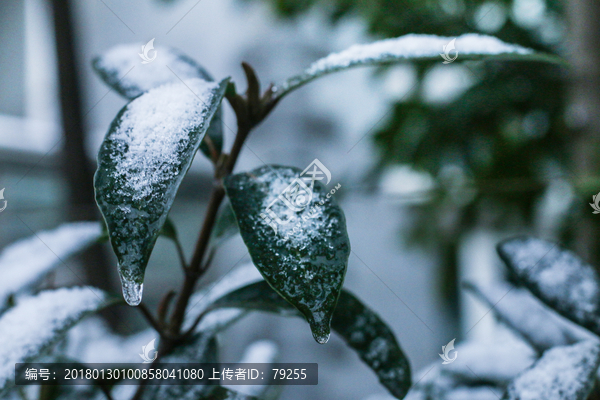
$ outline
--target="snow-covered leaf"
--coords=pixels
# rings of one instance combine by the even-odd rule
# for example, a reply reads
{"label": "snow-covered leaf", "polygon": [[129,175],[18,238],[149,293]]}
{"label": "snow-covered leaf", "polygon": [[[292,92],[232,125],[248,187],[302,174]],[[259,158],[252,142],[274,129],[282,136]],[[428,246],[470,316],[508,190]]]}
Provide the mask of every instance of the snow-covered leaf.
{"label": "snow-covered leaf", "polygon": [[[290,78],[283,83],[275,85],[275,95],[280,98],[297,88],[321,76],[359,66],[373,66],[415,60],[435,60],[443,62],[442,53],[458,61],[473,60],[513,60],[536,61],[559,63],[563,62],[560,58],[552,55],[536,53],[532,50],[516,45],[505,43],[494,37],[476,34],[465,34],[456,38],[419,34],[410,34],[401,37],[383,40],[367,44],[355,45],[341,52],[332,54],[315,62],[301,74]],[[455,38],[454,46],[457,53],[452,50],[449,54],[445,54],[445,46],[449,44]]]}
{"label": "snow-covered leaf", "polygon": [[470,283],[465,285],[467,289],[471,291],[490,308],[498,318],[519,334],[540,353],[552,347],[573,344],[580,341],[594,339],[594,336],[587,331],[560,316],[545,306],[526,289],[516,288],[506,284],[478,285]]}
{"label": "snow-covered leaf", "polygon": [[84,249],[99,239],[102,233],[101,224],[97,222],[77,222],[64,224],[53,230],[39,232],[32,236],[14,243],[4,249],[0,255],[0,306],[4,303],[10,294],[17,293],[38,282],[41,277],[62,263],[70,256]]}
{"label": "snow-covered leaf", "polygon": [[507,385],[521,372],[532,365],[538,358],[537,352],[525,342],[508,330],[494,330],[494,335],[483,341],[479,340],[469,340],[459,342],[456,348],[458,356],[454,362],[447,364],[443,364],[438,360],[423,368],[414,375],[415,382],[406,399],[440,400],[455,399],[486,399],[490,394],[498,399],[505,391]]}
{"label": "snow-covered leaf", "polygon": [[585,400],[593,387],[597,368],[600,362],[600,343],[595,340],[582,342],[572,345],[555,347],[545,352],[543,356],[529,369],[525,371],[511,382],[504,397],[507,400]]}
{"label": "snow-covered leaf", "polygon": [[[127,99],[133,99],[147,91],[169,83],[176,83],[190,79],[197,78],[212,82],[213,78],[205,69],[191,58],[176,49],[166,46],[156,46],[155,53],[151,51],[148,55],[151,59],[156,53],[156,58],[151,62],[143,64],[139,54],[142,44],[126,44],[115,46],[102,55],[95,58],[92,62],[93,68],[105,83]],[[215,112],[206,136],[210,139],[216,151],[220,154],[223,143],[223,124],[221,106]],[[201,150],[207,157],[212,158],[209,145],[203,141],[201,145]]]}
{"label": "snow-covered leaf", "polygon": [[545,303],[564,316],[595,333],[600,336],[600,281],[597,273],[593,267],[585,263],[571,251],[562,248],[554,243],[531,237],[521,237],[502,242],[498,246],[498,253],[519,282],[523,284],[535,295]]}
{"label": "snow-covered leaf", "polygon": [[69,330],[64,351],[64,355],[72,359],[76,359],[83,363],[134,363],[143,361],[139,355],[142,351],[142,347],[147,344],[152,340],[156,340],[159,337],[156,331],[152,328],[147,329],[125,337],[114,333],[101,317],[94,315],[85,319]]}
{"label": "snow-covered leaf", "polygon": [[169,84],[150,90],[132,101],[122,109],[114,120],[101,146],[98,157],[98,169],[95,176],[96,199],[108,227],[112,246],[117,256],[124,297],[128,304],[135,305],[141,303],[144,272],[157,238],[166,220],[180,184],[188,170],[206,132],[209,122],[222,100],[228,79],[218,84],[192,78],[184,83]]}
{"label": "snow-covered leaf", "polygon": [[327,198],[328,192],[321,182],[307,183],[300,176],[303,172],[296,168],[271,165],[261,167],[249,172],[229,176],[225,180],[225,187],[239,226],[241,235],[257,268],[273,289],[302,312],[308,321],[315,339],[318,343],[326,343],[330,333],[330,323],[345,276],[350,249],[344,214],[333,198]]}
{"label": "snow-covered leaf", "polygon": [[15,363],[31,362],[48,351],[69,329],[86,315],[99,309],[108,304],[106,296],[102,291],[88,287],[80,287],[78,288],[65,288],[52,291],[44,291],[36,296],[22,299],[12,308],[7,311],[0,319],[0,375],[0,389],[3,389],[14,383]]}
{"label": "snow-covered leaf", "polygon": [[[379,316],[360,302],[356,297],[346,290],[342,290],[331,322],[332,327],[377,375],[381,383],[395,396],[400,399],[404,398],[411,385],[411,375],[409,362],[400,347],[392,331]],[[219,299],[212,304],[211,308],[218,309],[222,307],[229,307],[272,312],[282,315],[302,315],[292,305],[275,293],[264,280],[244,287],[228,294]]]}
{"label": "snow-covered leaf", "polygon": [[[209,308],[214,301],[228,293],[254,282],[262,280],[262,277],[253,264],[249,263],[236,268],[229,272],[216,282],[210,285],[205,289],[198,291],[190,298],[189,305],[186,311],[186,315],[183,329],[187,330],[196,319]],[[210,313],[204,317],[196,329],[196,331],[202,332],[213,331],[215,332],[223,329],[244,315],[245,311],[237,309],[222,309]]]}
{"label": "snow-covered leaf", "polygon": [[151,89],[158,87],[164,84],[195,78],[199,78],[209,81],[213,80],[209,73],[192,59],[176,49],[165,46],[156,46],[156,60],[143,65],[139,56],[140,48],[139,44],[124,44],[115,46],[102,55],[95,58],[92,62],[94,69],[105,83],[114,89],[120,94],[128,99],[132,99]]}

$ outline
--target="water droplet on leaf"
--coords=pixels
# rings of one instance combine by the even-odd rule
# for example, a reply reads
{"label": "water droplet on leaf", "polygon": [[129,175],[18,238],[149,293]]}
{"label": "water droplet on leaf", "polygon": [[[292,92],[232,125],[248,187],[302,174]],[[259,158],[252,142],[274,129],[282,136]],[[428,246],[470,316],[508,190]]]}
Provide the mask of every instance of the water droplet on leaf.
{"label": "water droplet on leaf", "polygon": [[123,296],[128,305],[132,306],[136,306],[140,304],[142,300],[143,288],[143,284],[121,277],[122,289]]}
{"label": "water droplet on leaf", "polygon": [[319,344],[326,344],[330,337],[330,329],[329,324],[325,323],[312,322],[314,323],[310,323],[310,327],[314,338]]}

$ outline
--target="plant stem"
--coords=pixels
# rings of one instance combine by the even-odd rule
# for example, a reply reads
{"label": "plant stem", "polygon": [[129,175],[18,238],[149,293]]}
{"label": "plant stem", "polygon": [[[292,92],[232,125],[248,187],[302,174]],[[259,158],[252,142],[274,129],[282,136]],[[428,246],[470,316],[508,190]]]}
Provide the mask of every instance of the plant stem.
{"label": "plant stem", "polygon": [[[233,145],[230,154],[221,165],[216,166],[215,173],[215,180],[202,228],[198,238],[192,259],[187,269],[182,288],[176,302],[169,326],[170,333],[176,336],[180,334],[189,300],[199,279],[209,266],[202,264],[209,242],[212,231],[216,222],[219,208],[225,196],[225,190],[221,180],[232,173],[243,146],[251,130],[258,122],[251,121],[250,107],[248,102],[239,95],[227,97],[236,114],[238,125],[238,131]],[[250,67],[245,66],[246,71]]]}
{"label": "plant stem", "polygon": [[[212,157],[215,164],[215,182],[213,186],[205,217],[190,264],[184,268],[185,277],[166,331],[145,307],[140,308],[150,323],[161,335],[161,340],[159,348],[159,357],[169,352],[194,329],[206,311],[202,314],[185,334],[181,332],[187,307],[196,285],[201,276],[205,273],[210,264],[210,259],[203,265],[203,260],[208,249],[211,235],[216,222],[219,208],[225,197],[225,189],[223,185],[223,179],[232,173],[243,146],[252,128],[259,124],[270,112],[278,101],[272,101],[272,94],[269,89],[260,99],[260,84],[252,68],[247,64],[243,64],[248,82],[248,89],[244,98],[236,93],[228,93],[226,97],[236,114],[238,129],[235,140],[229,155],[222,155],[218,158]],[[163,300],[162,310],[159,310],[159,321],[163,322],[171,295]],[[132,400],[140,400],[146,382],[142,381]],[[181,259],[183,254],[178,247]]]}
{"label": "plant stem", "polygon": [[145,304],[141,303],[137,308],[141,311],[145,318],[148,322],[161,336],[162,338],[163,334],[163,329],[145,305]]}

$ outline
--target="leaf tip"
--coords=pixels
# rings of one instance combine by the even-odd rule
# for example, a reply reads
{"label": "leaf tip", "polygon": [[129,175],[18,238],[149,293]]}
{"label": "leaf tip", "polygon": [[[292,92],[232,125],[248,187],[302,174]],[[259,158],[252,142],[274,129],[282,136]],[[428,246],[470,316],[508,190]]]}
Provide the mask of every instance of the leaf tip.
{"label": "leaf tip", "polygon": [[128,305],[133,306],[137,306],[141,303],[142,299],[143,291],[143,283],[138,283],[132,280],[121,277],[122,289],[123,296]]}

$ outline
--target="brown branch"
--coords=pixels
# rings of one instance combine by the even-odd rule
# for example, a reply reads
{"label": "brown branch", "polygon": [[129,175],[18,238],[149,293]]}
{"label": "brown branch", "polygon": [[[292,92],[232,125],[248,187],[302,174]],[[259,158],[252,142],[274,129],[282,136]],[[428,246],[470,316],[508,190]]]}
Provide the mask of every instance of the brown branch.
{"label": "brown branch", "polygon": [[137,306],[137,307],[141,312],[150,325],[158,332],[161,337],[163,336],[163,329],[146,306],[142,303]]}
{"label": "brown branch", "polygon": [[170,290],[161,300],[158,307],[157,312],[157,317],[158,321],[160,324],[164,324],[166,320],[166,317],[168,313],[169,306],[174,297],[175,297],[176,293],[174,290]]}

